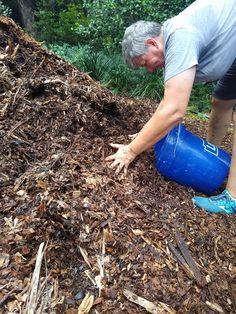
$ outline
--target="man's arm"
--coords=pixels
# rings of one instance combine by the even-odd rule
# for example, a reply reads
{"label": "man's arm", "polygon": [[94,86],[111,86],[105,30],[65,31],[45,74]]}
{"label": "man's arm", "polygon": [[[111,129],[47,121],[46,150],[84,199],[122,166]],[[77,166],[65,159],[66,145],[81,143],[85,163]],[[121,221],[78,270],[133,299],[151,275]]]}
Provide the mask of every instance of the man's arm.
{"label": "man's arm", "polygon": [[193,67],[168,80],[165,85],[164,97],[153,116],[151,118],[145,125],[142,129],[137,136],[129,145],[132,151],[138,155],[149,148],[162,138],[176,125],[182,120],[185,114],[191,92],[196,70],[197,68]]}
{"label": "man's arm", "polygon": [[119,173],[123,167],[126,174],[128,165],[134,160],[136,156],[150,148],[158,141],[162,138],[176,125],[182,120],[185,114],[194,81],[196,70],[195,66],[168,80],[165,85],[164,97],[154,114],[141,130],[133,141],[129,145],[111,144],[111,146],[118,149],[116,153],[106,158],[107,161],[113,161],[111,165],[112,168],[116,168],[116,173]]}

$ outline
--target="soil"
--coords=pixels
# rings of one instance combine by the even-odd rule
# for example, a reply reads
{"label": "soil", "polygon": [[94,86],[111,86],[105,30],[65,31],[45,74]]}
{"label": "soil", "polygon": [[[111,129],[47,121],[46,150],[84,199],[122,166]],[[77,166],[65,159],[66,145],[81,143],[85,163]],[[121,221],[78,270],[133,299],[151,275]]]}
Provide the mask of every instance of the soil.
{"label": "soil", "polygon": [[[116,175],[104,158],[114,152],[108,143],[129,143],[129,135],[139,131],[155,110],[157,104],[150,101],[117,96],[65,61],[43,48],[41,44],[26,34],[10,18],[0,17],[0,28],[0,194],[0,313],[136,313],[236,313],[236,220],[232,216],[207,213],[203,210],[193,208],[191,199],[197,192],[188,187],[184,187],[162,177],[155,169],[153,150],[143,154],[130,166],[128,175]],[[184,123],[188,130],[205,138],[206,122],[195,118],[186,117]],[[42,242],[45,250],[41,265],[36,272],[37,253]],[[230,129],[222,147],[230,152],[232,132]],[[86,296],[90,296],[87,305],[81,304]],[[134,294],[132,301],[128,296]]]}

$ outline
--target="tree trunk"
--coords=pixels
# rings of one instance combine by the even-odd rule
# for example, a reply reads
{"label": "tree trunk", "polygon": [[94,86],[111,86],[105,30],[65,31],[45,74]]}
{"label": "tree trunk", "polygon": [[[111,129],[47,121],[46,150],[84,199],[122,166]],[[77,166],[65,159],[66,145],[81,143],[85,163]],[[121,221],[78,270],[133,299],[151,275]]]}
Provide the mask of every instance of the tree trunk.
{"label": "tree trunk", "polygon": [[35,0],[16,0],[18,8],[18,10],[20,18],[20,23],[22,27],[32,32],[33,30],[32,26],[34,22],[34,16]]}

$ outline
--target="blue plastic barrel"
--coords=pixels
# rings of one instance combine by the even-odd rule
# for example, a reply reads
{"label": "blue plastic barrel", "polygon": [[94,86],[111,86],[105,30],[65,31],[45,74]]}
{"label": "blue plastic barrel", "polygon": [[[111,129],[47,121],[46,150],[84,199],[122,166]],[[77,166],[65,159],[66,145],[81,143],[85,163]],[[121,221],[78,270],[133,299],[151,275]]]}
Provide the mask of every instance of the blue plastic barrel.
{"label": "blue plastic barrel", "polygon": [[227,152],[221,149],[186,130],[187,129],[181,124],[174,128],[160,141],[155,144],[155,148],[156,168],[163,176],[180,184],[185,186],[189,186],[198,191],[208,195],[214,194],[223,183],[228,174],[230,165],[231,157]]}

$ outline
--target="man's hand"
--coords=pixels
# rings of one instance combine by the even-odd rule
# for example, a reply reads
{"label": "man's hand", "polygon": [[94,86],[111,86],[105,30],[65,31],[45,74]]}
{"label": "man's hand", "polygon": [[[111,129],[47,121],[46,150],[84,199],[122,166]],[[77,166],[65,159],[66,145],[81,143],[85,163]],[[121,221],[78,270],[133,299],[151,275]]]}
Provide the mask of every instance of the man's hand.
{"label": "man's hand", "polygon": [[115,174],[116,173],[117,174],[123,169],[125,174],[127,174],[127,170],[130,163],[134,160],[137,155],[131,149],[129,145],[117,144],[109,144],[113,147],[118,149],[118,151],[114,154],[109,156],[104,160],[109,161],[113,161],[111,164],[111,168],[116,168]]}

